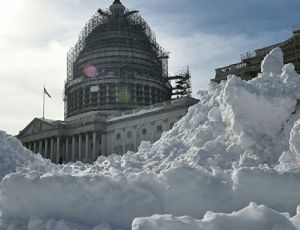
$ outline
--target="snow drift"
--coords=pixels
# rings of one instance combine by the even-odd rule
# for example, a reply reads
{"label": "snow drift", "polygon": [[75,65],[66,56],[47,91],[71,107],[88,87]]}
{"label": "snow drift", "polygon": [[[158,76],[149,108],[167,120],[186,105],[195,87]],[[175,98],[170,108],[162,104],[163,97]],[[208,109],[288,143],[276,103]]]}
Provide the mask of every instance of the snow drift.
{"label": "snow drift", "polygon": [[251,203],[249,206],[240,211],[229,214],[218,214],[207,212],[202,220],[196,220],[189,217],[183,217],[177,218],[170,215],[162,215],[164,216],[155,215],[149,218],[138,218],[134,220],[132,227],[133,230],[157,229],[164,230],[193,230],[198,229],[205,230],[209,229],[218,230],[230,229],[231,230],[242,230],[240,229],[249,230],[264,230],[268,229],[277,230],[296,230],[295,225],[292,224],[287,214],[282,214],[268,208],[262,205],[258,206],[254,203]]}
{"label": "snow drift", "polygon": [[12,137],[8,135],[4,132],[0,130],[0,181],[6,175],[16,172],[20,168],[26,168],[30,170],[41,170],[46,171],[51,169],[54,165],[49,160],[43,159],[41,155],[36,155],[27,149],[24,148],[21,142]]}
{"label": "snow drift", "polygon": [[79,162],[72,164],[56,165],[33,154],[24,149],[17,140],[1,132],[0,137],[0,175],[5,176],[2,180],[1,187],[0,205],[2,214],[0,229],[92,229],[96,230],[123,229],[145,230],[150,229],[244,229],[296,229],[300,222],[300,215],[296,208],[300,201],[300,109],[297,105],[297,101],[300,97],[300,78],[292,64],[283,65],[282,51],[278,47],[268,54],[262,64],[262,73],[259,77],[247,82],[230,75],[227,81],[220,84],[211,84],[209,90],[199,94],[200,102],[189,109],[187,115],[174,125],[173,129],[163,134],[160,140],[153,144],[143,141],[137,153],[129,152],[122,156],[99,157],[97,161],[90,165]]}

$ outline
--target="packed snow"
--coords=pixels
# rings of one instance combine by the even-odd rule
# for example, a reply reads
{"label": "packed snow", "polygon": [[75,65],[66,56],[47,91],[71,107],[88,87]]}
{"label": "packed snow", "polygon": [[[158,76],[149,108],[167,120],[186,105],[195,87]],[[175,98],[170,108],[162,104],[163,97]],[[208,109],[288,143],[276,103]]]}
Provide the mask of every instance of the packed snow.
{"label": "packed snow", "polygon": [[188,114],[175,124],[172,130],[163,133],[162,138],[153,144],[143,141],[137,153],[129,152],[123,156],[115,155],[100,157],[92,165],[79,162],[62,165],[56,165],[25,149],[19,141],[0,131],[0,175],[1,179],[0,208],[1,212],[0,229],[21,230],[83,229],[104,230],[150,230],[154,229],[169,230],[205,230],[209,229],[222,230],[254,229],[259,230],[300,230],[300,155],[300,107],[296,104],[300,96],[300,77],[295,71],[293,64],[284,65],[282,51],[277,47],[267,55],[262,64],[262,74],[250,81],[244,81],[234,76],[229,76],[227,81],[220,84],[211,83],[209,90],[199,93],[200,102],[189,109]]}

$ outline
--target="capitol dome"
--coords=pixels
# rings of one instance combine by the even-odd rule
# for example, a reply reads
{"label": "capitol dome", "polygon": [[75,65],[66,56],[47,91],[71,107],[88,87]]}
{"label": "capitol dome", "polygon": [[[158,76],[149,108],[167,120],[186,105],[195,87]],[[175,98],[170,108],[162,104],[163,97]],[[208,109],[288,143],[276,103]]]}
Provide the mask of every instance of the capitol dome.
{"label": "capitol dome", "polygon": [[97,13],[88,21],[82,31],[76,44],[68,53],[68,74],[65,86],[65,116],[68,117],[90,111],[100,111],[105,114],[109,114],[167,101],[171,99],[172,92],[172,88],[168,78],[168,53],[161,48],[156,41],[155,36],[145,21],[139,16],[138,11],[130,11],[124,7],[119,0],[115,0],[113,4],[106,11],[99,9]]}

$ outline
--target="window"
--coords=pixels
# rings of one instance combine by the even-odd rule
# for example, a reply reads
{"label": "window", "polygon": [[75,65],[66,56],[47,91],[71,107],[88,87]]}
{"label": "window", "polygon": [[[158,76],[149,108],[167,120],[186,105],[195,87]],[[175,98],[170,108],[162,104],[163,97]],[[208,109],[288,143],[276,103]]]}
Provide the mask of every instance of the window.
{"label": "window", "polygon": [[120,140],[121,138],[121,134],[119,132],[116,136],[117,140]]}
{"label": "window", "polygon": [[128,131],[127,134],[127,138],[131,138],[132,136],[132,131]]}
{"label": "window", "polygon": [[163,126],[159,125],[155,128],[157,128],[157,132],[162,132],[162,127]]}
{"label": "window", "polygon": [[142,132],[143,135],[146,135],[147,134],[147,130],[145,129],[143,129]]}

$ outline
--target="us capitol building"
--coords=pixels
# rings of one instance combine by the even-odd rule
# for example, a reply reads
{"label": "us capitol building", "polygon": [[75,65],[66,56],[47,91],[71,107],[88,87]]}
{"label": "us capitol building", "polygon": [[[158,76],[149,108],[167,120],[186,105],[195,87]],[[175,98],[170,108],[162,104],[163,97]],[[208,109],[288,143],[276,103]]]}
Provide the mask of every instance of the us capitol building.
{"label": "us capitol building", "polygon": [[157,42],[154,34],[144,20],[139,16],[138,11],[131,11],[125,8],[119,0],[115,0],[108,10],[98,10],[86,24],[79,36],[78,42],[70,49],[67,59],[67,79],[65,83],[65,117],[64,121],[35,118],[17,136],[27,148],[56,163],[62,163],[79,160],[85,162],[94,162],[100,155],[123,154],[129,151],[136,151],[143,140],[153,142],[159,139],[162,133],[172,128],[175,122],[185,115],[189,107],[198,101],[191,97],[190,75],[188,70],[173,76],[168,75],[168,52],[161,48]]}

